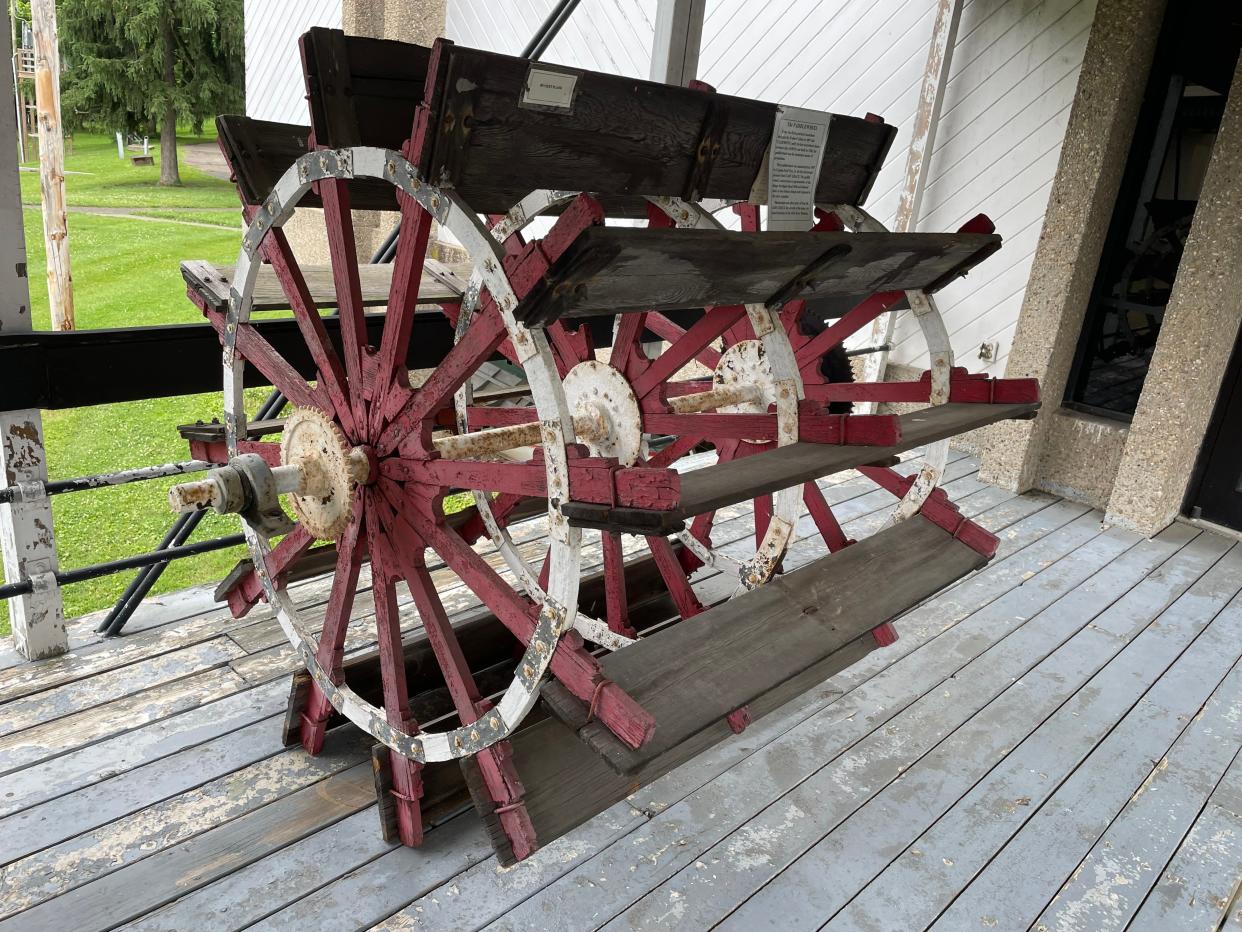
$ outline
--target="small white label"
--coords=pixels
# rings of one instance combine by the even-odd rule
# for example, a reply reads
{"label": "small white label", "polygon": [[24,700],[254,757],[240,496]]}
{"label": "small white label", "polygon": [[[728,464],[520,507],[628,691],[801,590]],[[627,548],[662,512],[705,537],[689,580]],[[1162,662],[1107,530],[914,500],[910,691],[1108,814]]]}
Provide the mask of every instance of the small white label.
{"label": "small white label", "polygon": [[827,138],[831,114],[799,108],[780,106],[777,110],[773,135],[767,158],[768,180],[768,202],[767,229],[807,231],[814,223],[814,198]]}
{"label": "small white label", "polygon": [[522,106],[542,107],[567,110],[571,108],[573,95],[578,75],[564,72],[532,67],[529,72],[521,101]]}

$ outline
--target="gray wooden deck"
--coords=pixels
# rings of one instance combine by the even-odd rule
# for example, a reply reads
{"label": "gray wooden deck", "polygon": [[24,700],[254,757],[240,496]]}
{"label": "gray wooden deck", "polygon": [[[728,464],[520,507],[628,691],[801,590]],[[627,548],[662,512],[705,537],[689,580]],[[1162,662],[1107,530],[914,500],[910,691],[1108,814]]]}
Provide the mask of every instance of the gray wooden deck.
{"label": "gray wooden deck", "polygon": [[[73,654],[31,666],[0,650],[0,911],[5,928],[210,930],[248,927],[593,929],[597,928],[1066,929],[1214,929],[1230,917],[1242,872],[1242,545],[1178,524],[1151,540],[1101,526],[1099,513],[1043,495],[1014,496],[978,482],[974,460],[959,456],[950,466],[949,494],[1002,539],[996,561],[899,620],[900,640],[507,871],[497,867],[476,816],[465,811],[432,828],[420,851],[387,846],[378,837],[366,744],[353,732],[335,731],[319,759],[280,746],[280,722],[292,663],[279,631],[262,610],[236,622],[195,589],[147,604],[123,639],[99,643],[88,618],[73,624]],[[877,530],[888,498],[845,474],[824,485],[854,537]],[[303,604],[322,603],[325,584],[309,581],[296,589]],[[364,618],[349,637],[354,649],[369,641]],[[465,608],[471,595],[459,589],[445,593],[448,604]]]}

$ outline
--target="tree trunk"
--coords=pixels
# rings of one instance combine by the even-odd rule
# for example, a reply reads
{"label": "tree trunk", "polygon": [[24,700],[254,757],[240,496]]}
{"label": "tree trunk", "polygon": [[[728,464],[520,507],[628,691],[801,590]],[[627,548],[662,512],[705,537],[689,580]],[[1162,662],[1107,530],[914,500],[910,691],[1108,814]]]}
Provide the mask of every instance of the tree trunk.
{"label": "tree trunk", "polygon": [[162,37],[164,56],[163,79],[166,97],[161,131],[160,174],[159,185],[181,186],[179,171],[176,144],[175,65],[175,39],[172,13],[166,9],[162,21]]}

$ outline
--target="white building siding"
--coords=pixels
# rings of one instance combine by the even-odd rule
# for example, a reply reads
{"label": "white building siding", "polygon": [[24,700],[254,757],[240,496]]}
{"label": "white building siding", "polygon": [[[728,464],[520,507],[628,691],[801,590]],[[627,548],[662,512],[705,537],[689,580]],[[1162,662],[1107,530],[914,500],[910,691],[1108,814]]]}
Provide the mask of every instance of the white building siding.
{"label": "white building siding", "polygon": [[[572,15],[541,58],[549,62],[614,74],[647,77],[650,67],[650,57],[657,0],[586,0]],[[517,55],[527,45],[555,4],[553,0],[448,0],[446,36],[462,45]]]}
{"label": "white building siding", "polygon": [[342,27],[342,0],[301,0],[297,4],[284,0],[245,0],[246,108],[248,117],[303,125],[309,122],[300,57],[297,43],[300,36],[313,26]]}
{"label": "white building siding", "polygon": [[[1005,247],[966,279],[946,287],[938,297],[959,361],[971,368],[1003,373],[1040,231],[1096,0],[965,0],[918,229],[953,230],[977,213],[987,213],[1005,239]],[[936,0],[772,0],[708,0],[699,70],[701,77],[722,92],[850,114],[878,113],[900,130],[892,151],[867,206],[883,222],[891,223],[899,199],[908,142],[935,14]],[[572,66],[646,77],[657,0],[590,0],[582,3],[545,58]],[[514,53],[522,49],[555,0],[449,0],[448,35],[463,44]],[[892,360],[922,368],[928,361],[912,321],[899,322]],[[998,343],[998,356],[988,364],[977,358],[981,343]]]}

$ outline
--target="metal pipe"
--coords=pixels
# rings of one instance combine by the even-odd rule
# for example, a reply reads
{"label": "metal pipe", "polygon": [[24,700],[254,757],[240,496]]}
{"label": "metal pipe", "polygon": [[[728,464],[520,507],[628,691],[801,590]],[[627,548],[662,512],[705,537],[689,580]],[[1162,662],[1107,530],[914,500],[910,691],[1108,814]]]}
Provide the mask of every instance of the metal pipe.
{"label": "metal pipe", "polygon": [[[112,609],[97,628],[96,632],[111,636],[118,634],[143,599],[150,591],[169,564],[167,560],[141,568]],[[206,513],[200,512],[178,515],[156,550],[162,550],[183,545],[201,522]]]}
{"label": "metal pipe", "polygon": [[845,357],[852,357],[882,352],[887,352],[891,350],[891,344],[884,344],[877,346],[864,347],[852,350],[845,351]]}
{"label": "metal pipe", "polygon": [[552,10],[521,53],[520,57],[528,59],[539,59],[557,35],[564,24],[573,13],[580,0],[560,0]]}
{"label": "metal pipe", "polygon": [[[108,636],[118,636],[142,601],[149,593],[169,564],[167,560],[141,568],[107,616],[96,630]],[[202,521],[205,512],[200,511],[195,513],[179,515],[157,549],[161,550],[184,544]],[[263,420],[277,416],[285,406],[287,400],[279,390],[273,390],[267,397],[256,414],[255,420]],[[389,239],[395,240],[395,228]]]}
{"label": "metal pipe", "polygon": [[[238,534],[183,546],[166,548],[149,553],[79,568],[54,574],[57,583],[62,586],[92,579],[129,569],[152,565],[160,562],[186,558],[239,545],[245,542],[245,535]],[[0,587],[0,599],[5,599],[33,592],[33,582],[28,579]]]}
{"label": "metal pipe", "polygon": [[[43,494],[52,495],[125,484],[170,476],[187,474],[211,469],[215,464],[203,461],[193,460],[124,470],[116,472],[49,482],[43,485]],[[0,505],[22,499],[22,489],[18,486],[0,488]]]}

